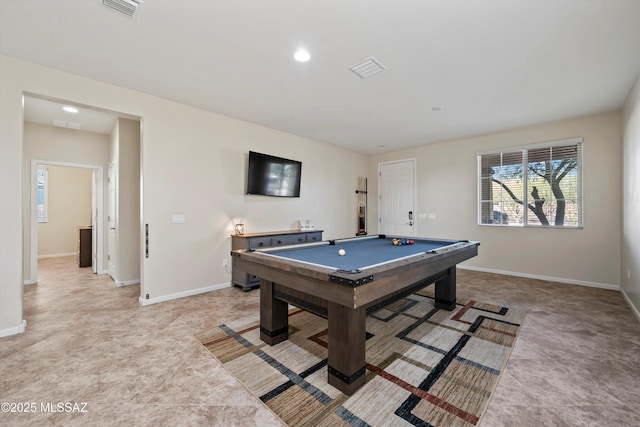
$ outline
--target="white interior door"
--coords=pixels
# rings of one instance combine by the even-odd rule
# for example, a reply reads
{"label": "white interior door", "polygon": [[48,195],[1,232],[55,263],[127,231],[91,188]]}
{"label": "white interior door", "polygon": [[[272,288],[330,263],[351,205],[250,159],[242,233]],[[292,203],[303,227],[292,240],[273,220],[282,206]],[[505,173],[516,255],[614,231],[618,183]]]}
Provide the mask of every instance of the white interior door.
{"label": "white interior door", "polygon": [[116,198],[117,185],[116,181],[117,177],[115,163],[110,163],[108,169],[108,249],[108,274],[116,281],[118,276],[117,271],[117,247],[116,243],[117,239],[117,196]]}
{"label": "white interior door", "polygon": [[379,233],[395,236],[415,236],[415,159],[399,161],[379,164]]}

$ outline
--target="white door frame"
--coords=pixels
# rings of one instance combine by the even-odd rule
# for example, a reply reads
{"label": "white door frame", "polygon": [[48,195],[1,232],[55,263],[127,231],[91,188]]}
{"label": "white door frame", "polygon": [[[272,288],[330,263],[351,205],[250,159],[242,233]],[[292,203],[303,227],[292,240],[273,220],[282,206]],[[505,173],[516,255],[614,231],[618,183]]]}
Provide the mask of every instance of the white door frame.
{"label": "white door frame", "polygon": [[378,230],[378,234],[380,234],[381,219],[381,211],[380,207],[381,195],[381,187],[380,182],[381,172],[382,166],[397,163],[402,163],[411,162],[413,165],[413,204],[414,208],[413,215],[413,236],[418,236],[418,230],[417,211],[417,174],[416,165],[417,163],[416,158],[410,158],[404,159],[383,162],[378,163]]}
{"label": "white door frame", "polygon": [[118,231],[118,183],[117,162],[109,162],[107,169],[107,176],[108,180],[107,187],[107,253],[107,264],[106,268],[107,272],[113,279],[116,283],[120,283],[118,271],[118,245],[117,241]]}
{"label": "white door frame", "polygon": [[98,208],[98,196],[97,192],[98,186],[98,170],[94,169],[92,172],[92,211],[91,215],[92,235],[92,251],[91,255],[92,259],[92,265],[91,265],[93,273],[98,273],[97,266],[98,262],[97,253],[97,249],[99,240],[97,236],[98,230],[98,220],[97,216],[99,211]]}
{"label": "white door frame", "polygon": [[103,262],[103,247],[102,243],[104,238],[103,191],[103,166],[82,164],[45,160],[31,159],[31,182],[30,186],[31,198],[31,237],[30,260],[30,283],[36,283],[37,279],[37,250],[38,244],[37,221],[37,169],[38,165],[42,165],[68,167],[91,169],[96,171],[98,184],[97,187],[97,205],[98,210],[97,221],[97,229],[98,243],[96,247],[97,269],[98,275],[104,271]]}

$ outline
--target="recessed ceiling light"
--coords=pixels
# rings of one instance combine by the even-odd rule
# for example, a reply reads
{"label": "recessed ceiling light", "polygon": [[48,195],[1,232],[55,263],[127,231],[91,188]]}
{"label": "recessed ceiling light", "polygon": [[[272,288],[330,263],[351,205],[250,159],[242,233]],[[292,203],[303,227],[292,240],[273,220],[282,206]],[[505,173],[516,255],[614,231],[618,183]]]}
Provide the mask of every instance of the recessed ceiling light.
{"label": "recessed ceiling light", "polygon": [[63,107],[63,110],[70,113],[78,113],[78,109],[75,108],[70,106],[67,106]]}
{"label": "recessed ceiling light", "polygon": [[299,49],[294,55],[294,59],[299,62],[305,62],[309,61],[310,57],[310,55],[306,50],[302,49]]}

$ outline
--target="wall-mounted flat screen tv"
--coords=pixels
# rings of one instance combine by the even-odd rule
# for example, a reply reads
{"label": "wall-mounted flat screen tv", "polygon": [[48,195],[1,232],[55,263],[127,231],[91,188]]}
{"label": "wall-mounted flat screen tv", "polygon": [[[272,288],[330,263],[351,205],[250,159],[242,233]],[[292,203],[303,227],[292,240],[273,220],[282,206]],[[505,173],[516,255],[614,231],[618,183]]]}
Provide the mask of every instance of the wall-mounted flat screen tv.
{"label": "wall-mounted flat screen tv", "polygon": [[302,163],[297,161],[251,151],[249,153],[247,183],[247,194],[284,197],[300,197],[300,188]]}

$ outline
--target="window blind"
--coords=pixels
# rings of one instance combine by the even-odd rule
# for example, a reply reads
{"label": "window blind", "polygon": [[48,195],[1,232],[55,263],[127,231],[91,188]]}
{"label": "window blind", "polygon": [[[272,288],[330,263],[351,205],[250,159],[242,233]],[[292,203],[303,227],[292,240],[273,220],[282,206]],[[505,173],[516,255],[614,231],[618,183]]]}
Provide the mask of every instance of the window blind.
{"label": "window blind", "polygon": [[479,195],[478,223],[482,225],[527,226],[537,226],[567,228],[579,228],[583,226],[582,185],[582,137],[569,140],[565,140],[514,148],[502,151],[495,150],[478,153]]}

